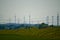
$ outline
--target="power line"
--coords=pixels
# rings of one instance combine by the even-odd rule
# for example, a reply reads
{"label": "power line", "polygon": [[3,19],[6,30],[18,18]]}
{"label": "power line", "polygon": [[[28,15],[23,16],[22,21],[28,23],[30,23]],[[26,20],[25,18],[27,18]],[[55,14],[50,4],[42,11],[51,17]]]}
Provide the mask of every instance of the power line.
{"label": "power line", "polygon": [[18,25],[20,21],[18,17]]}
{"label": "power line", "polygon": [[30,23],[30,14],[29,16],[29,25]]}

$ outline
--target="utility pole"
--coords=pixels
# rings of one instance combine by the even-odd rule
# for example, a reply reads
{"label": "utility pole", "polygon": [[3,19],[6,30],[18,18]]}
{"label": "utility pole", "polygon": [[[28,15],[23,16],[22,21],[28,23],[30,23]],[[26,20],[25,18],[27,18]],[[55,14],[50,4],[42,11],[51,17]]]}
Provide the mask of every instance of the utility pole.
{"label": "utility pole", "polygon": [[0,19],[0,23],[1,25],[2,18],[1,16]]}
{"label": "utility pole", "polygon": [[25,23],[25,15],[24,18],[24,28],[26,24]]}
{"label": "utility pole", "polygon": [[30,23],[30,14],[29,16],[29,25]]}
{"label": "utility pole", "polygon": [[59,26],[59,13],[57,13],[57,26]]}
{"label": "utility pole", "polygon": [[52,26],[54,22],[53,23],[54,20],[54,16],[52,16]]}
{"label": "utility pole", "polygon": [[49,17],[48,15],[46,20],[48,25],[49,25]]}
{"label": "utility pole", "polygon": [[11,18],[9,16],[9,23],[11,23]]}
{"label": "utility pole", "polygon": [[31,27],[30,20],[31,17],[29,13],[29,29]]}
{"label": "utility pole", "polygon": [[40,22],[38,19],[37,23],[38,21],[37,25],[39,28]]}
{"label": "utility pole", "polygon": [[15,25],[16,23],[16,14],[15,16]]}
{"label": "utility pole", "polygon": [[30,24],[30,14],[29,16],[29,26]]}

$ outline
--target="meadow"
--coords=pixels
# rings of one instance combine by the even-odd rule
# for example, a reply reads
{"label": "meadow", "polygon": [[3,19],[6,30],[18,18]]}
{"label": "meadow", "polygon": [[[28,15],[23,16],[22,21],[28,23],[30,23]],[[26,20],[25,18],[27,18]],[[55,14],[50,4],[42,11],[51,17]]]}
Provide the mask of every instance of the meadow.
{"label": "meadow", "polygon": [[28,29],[22,29],[24,28],[13,30],[0,30],[0,40],[60,40],[60,28],[58,27],[50,27],[38,29],[33,27],[34,28]]}

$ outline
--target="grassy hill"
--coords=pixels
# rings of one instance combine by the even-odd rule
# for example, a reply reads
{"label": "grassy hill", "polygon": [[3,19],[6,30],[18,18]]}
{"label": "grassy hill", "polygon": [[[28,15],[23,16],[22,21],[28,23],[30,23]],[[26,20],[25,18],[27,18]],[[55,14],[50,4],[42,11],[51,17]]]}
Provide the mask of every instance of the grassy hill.
{"label": "grassy hill", "polygon": [[60,28],[58,27],[49,27],[47,28],[38,29],[36,28],[27,29],[23,29],[11,30],[0,30],[0,40],[60,40]]}

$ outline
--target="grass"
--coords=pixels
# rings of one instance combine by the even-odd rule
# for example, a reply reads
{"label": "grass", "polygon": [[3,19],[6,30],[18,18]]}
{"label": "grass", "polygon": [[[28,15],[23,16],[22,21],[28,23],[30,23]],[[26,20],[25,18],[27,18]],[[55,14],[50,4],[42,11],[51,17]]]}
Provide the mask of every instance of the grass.
{"label": "grass", "polygon": [[54,27],[56,28],[52,27],[54,28],[49,27],[49,28],[36,29],[36,28],[27,29],[23,29],[13,30],[0,30],[0,40],[60,40],[60,28]]}

